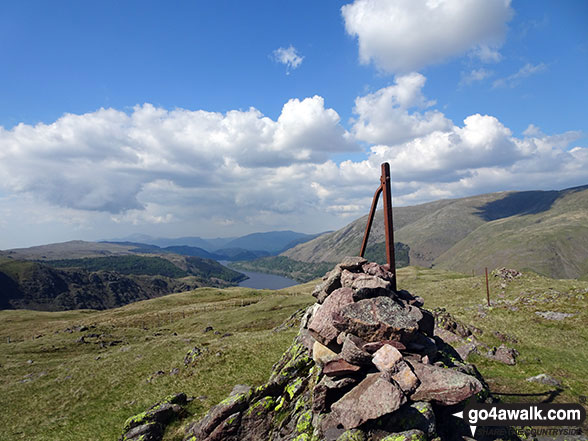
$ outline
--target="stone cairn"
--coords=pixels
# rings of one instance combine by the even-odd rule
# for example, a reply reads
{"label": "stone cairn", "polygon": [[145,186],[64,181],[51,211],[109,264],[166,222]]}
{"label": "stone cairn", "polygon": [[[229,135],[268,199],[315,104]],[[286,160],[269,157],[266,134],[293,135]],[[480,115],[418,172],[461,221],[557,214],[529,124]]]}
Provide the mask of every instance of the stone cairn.
{"label": "stone cairn", "polygon": [[459,418],[450,416],[461,409],[468,398],[483,400],[488,396],[487,387],[475,367],[464,362],[454,349],[434,334],[434,316],[422,308],[423,300],[405,291],[391,291],[391,282],[393,275],[386,265],[380,265],[359,257],[347,257],[325,276],[313,293],[317,300],[302,317],[300,331],[293,344],[274,367],[268,383],[259,387],[236,386],[230,396],[212,409],[199,421],[189,426],[185,441],[243,441],[247,440],[340,441],[403,441],[467,439],[469,429]]}

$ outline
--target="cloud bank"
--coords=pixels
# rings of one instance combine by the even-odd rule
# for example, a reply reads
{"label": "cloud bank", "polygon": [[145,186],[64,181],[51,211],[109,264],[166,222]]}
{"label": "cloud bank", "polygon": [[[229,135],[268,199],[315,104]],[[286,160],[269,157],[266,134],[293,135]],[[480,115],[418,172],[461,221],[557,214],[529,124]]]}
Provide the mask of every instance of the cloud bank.
{"label": "cloud bank", "polygon": [[429,64],[439,63],[451,57],[469,52],[483,62],[498,62],[501,57],[498,51],[504,39],[506,31],[506,23],[514,16],[509,0],[431,0],[425,1],[403,0],[357,0],[341,8],[347,34],[358,38],[360,62],[364,64],[374,63],[380,70],[391,73],[405,73],[418,70]]}
{"label": "cloud bank", "polygon": [[[587,183],[588,148],[573,144],[581,135],[577,132],[549,135],[532,125],[519,137],[492,115],[472,114],[459,123],[449,120],[421,91],[427,78],[415,73],[397,77],[395,84],[355,99],[355,117],[348,132],[341,124],[337,111],[326,107],[322,96],[288,100],[277,119],[267,118],[258,109],[234,110],[224,113],[182,109],[168,110],[145,104],[127,113],[112,108],[81,115],[67,114],[51,124],[18,125],[9,130],[0,127],[0,217],[8,219],[25,206],[30,218],[88,223],[92,216],[121,225],[198,225],[200,234],[251,229],[294,228],[316,231],[337,227],[367,212],[378,179],[381,161],[391,163],[395,204],[414,204],[445,197],[456,197],[509,189],[563,188]],[[338,162],[332,158],[353,153],[353,158]],[[360,145],[369,146],[363,155]]]}

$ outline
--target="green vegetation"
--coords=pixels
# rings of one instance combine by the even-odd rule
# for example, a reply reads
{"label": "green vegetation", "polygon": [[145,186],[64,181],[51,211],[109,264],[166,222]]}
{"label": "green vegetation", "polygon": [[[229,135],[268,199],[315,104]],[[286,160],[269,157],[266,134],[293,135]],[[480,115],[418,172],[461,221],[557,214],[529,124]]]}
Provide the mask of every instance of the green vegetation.
{"label": "green vegetation", "polygon": [[[395,240],[409,246],[410,264],[428,267],[433,266],[455,271],[470,273],[472,269],[507,267],[522,270],[527,269],[556,278],[588,278],[588,186],[558,191],[502,192],[451,200],[442,200],[410,207],[398,207],[394,209]],[[334,232],[323,235],[286,251],[281,255],[300,262],[337,262],[347,255],[356,255],[360,248],[367,220],[365,216]],[[370,244],[381,247],[384,240],[383,216],[381,211],[376,213],[370,236]],[[378,259],[377,253],[373,258]]]}
{"label": "green vegetation", "polygon": [[[481,275],[473,277],[451,272],[413,267],[399,270],[398,286],[424,298],[426,308],[430,310],[439,307],[445,308],[459,320],[466,324],[475,326],[484,332],[477,338],[491,347],[496,347],[503,343],[493,332],[499,332],[515,338],[518,343],[506,342],[508,346],[515,348],[520,354],[516,366],[510,366],[475,355],[471,358],[490,385],[491,391],[505,394],[498,397],[505,401],[521,401],[540,402],[548,398],[555,388],[540,384],[527,382],[526,378],[543,373],[553,376],[563,383],[562,392],[555,392],[554,402],[578,402],[580,397],[588,392],[588,379],[584,373],[588,364],[588,330],[585,325],[588,321],[588,282],[567,279],[557,280],[526,272],[520,277],[513,280],[505,280],[493,274],[489,275],[491,307],[486,307],[486,293],[485,278]],[[546,311],[570,313],[575,315],[560,321],[545,319],[534,313]],[[517,394],[535,394],[528,396],[517,396]]]}
{"label": "green vegetation", "polygon": [[188,272],[179,268],[171,262],[160,257],[150,257],[134,255],[127,255],[125,256],[116,256],[73,259],[52,260],[46,263],[54,268],[74,268],[83,269],[89,271],[113,271],[121,274],[148,275],[159,275],[174,278],[189,276]]}
{"label": "green vegetation", "polygon": [[[0,420],[3,441],[22,440],[44,440],[77,441],[83,439],[111,441],[119,436],[127,419],[142,412],[171,393],[183,391],[195,397],[187,409],[197,417],[227,396],[234,384],[245,383],[256,386],[266,382],[272,365],[290,345],[298,329],[297,323],[278,332],[272,330],[295,312],[315,301],[308,293],[312,285],[301,285],[275,292],[242,288],[215,289],[206,288],[135,303],[121,308],[104,311],[79,310],[53,313],[21,310],[0,311],[0,405],[3,410]],[[203,350],[192,364],[184,365],[184,356],[196,346]],[[178,434],[181,423],[175,423],[165,440],[182,439]],[[212,326],[214,331],[204,332],[207,326]]]}
{"label": "green vegetation", "polygon": [[336,263],[328,262],[313,263],[309,262],[302,262],[291,259],[285,256],[271,256],[250,261],[232,262],[231,267],[238,270],[249,271],[255,271],[279,275],[291,278],[299,282],[306,282],[323,276],[328,271],[334,267]]}
{"label": "green vegetation", "polygon": [[[235,384],[258,386],[266,382],[272,366],[289,346],[298,329],[298,322],[290,317],[298,310],[314,302],[310,294],[316,281],[274,292],[239,288],[218,289],[206,288],[134,303],[121,308],[104,311],[81,310],[64,312],[0,311],[0,405],[4,410],[0,418],[3,440],[112,440],[119,436],[127,419],[142,412],[171,393],[184,392],[196,398],[187,406],[194,420],[227,396]],[[492,391],[505,401],[539,402],[552,397],[555,402],[577,402],[588,389],[585,367],[588,363],[588,282],[550,279],[531,272],[509,281],[490,275],[492,307],[486,307],[485,281],[481,275],[473,277],[441,270],[409,267],[398,270],[398,287],[424,297],[426,308],[444,307],[463,323],[476,326],[484,332],[477,338],[491,347],[502,343],[493,331],[498,331],[516,339],[518,343],[506,343],[520,352],[516,366],[509,366],[475,355],[473,360],[490,385]],[[564,384],[562,390],[524,380],[540,373],[552,375]],[[180,441],[186,421],[173,423],[164,441]],[[542,310],[575,314],[561,321],[546,320],[534,313]],[[201,348],[191,363],[184,365],[184,357],[195,347]],[[284,322],[293,325],[278,332],[274,328]],[[211,325],[214,331],[203,332]]]}
{"label": "green vegetation", "polygon": [[[255,271],[280,275],[304,283],[322,276],[333,268],[338,262],[306,262],[298,261],[282,255],[278,256],[272,256],[249,261],[233,262],[230,266],[238,270],[249,271]],[[386,263],[386,256],[385,243],[382,242],[370,245],[366,249],[365,257],[370,261],[374,261],[382,264]],[[395,250],[396,264],[397,268],[406,267],[409,263],[409,247],[401,243],[395,243]]]}

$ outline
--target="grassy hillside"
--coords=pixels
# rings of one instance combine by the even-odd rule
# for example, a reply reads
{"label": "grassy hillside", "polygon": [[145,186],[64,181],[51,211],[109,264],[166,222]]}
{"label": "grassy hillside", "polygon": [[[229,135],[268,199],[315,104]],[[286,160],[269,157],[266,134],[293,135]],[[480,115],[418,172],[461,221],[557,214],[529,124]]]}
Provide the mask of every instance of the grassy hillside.
{"label": "grassy hillside", "polygon": [[[288,346],[297,331],[297,323],[278,332],[272,330],[298,310],[315,301],[309,294],[315,284],[309,283],[274,292],[238,288],[220,289],[205,288],[136,303],[108,311],[73,311],[52,313],[29,311],[0,311],[0,405],[4,411],[0,416],[3,441],[24,440],[114,440],[119,435],[126,418],[140,412],[170,393],[184,392],[196,398],[188,405],[193,417],[171,427],[164,441],[181,441],[181,425],[197,417],[226,396],[235,383],[257,385],[267,380],[271,366]],[[585,368],[588,362],[588,331],[584,325],[588,319],[588,282],[549,279],[530,273],[510,282],[491,276],[492,308],[485,307],[485,287],[483,279],[437,270],[410,267],[399,270],[399,286],[424,297],[426,308],[444,307],[465,323],[474,325],[484,331],[479,340],[494,347],[501,343],[493,331],[504,332],[518,341],[512,345],[520,352],[517,365],[509,366],[481,357],[474,358],[480,371],[503,400],[540,402],[552,396],[555,402],[576,402],[588,389]],[[549,386],[526,382],[525,378],[541,373],[552,375],[564,383],[561,392]],[[567,312],[575,315],[562,321],[549,321],[535,314],[541,311]],[[202,349],[202,354],[193,365],[184,365],[184,356],[196,346]],[[209,325],[213,331],[204,332]]]}
{"label": "grassy hillside", "polygon": [[479,268],[504,266],[522,269],[527,268],[548,276],[563,278],[575,278],[588,276],[588,190],[571,191],[553,201],[553,205],[547,211],[531,211],[527,214],[511,216],[490,221],[482,225],[434,261],[437,266],[464,272],[471,271],[473,263]]}
{"label": "grassy hillside", "polygon": [[[266,380],[272,365],[291,342],[297,328],[287,328],[280,333],[271,330],[299,309],[312,302],[308,286],[273,292],[239,288],[219,289],[207,288],[136,303],[117,309],[99,312],[87,310],[49,313],[32,311],[0,311],[0,405],[3,410],[0,419],[2,441],[23,440],[97,441],[117,439],[125,420],[130,416],[142,411],[169,393],[183,391],[196,397],[189,408],[198,415],[226,396],[235,383],[260,384]],[[196,346],[203,350],[195,365],[184,365],[184,356]],[[204,332],[207,326],[212,326],[214,331]]]}
{"label": "grassy hillside", "polygon": [[244,279],[244,275],[222,266],[216,262],[198,258],[177,256],[177,266],[168,260],[157,257],[127,256],[112,256],[101,258],[88,258],[63,261],[49,261],[62,268],[56,268],[46,263],[23,261],[0,257],[0,309],[20,308],[53,311],[84,308],[102,309],[117,307],[136,301],[142,300],[203,286],[225,287]]}
{"label": "grassy hillside", "polygon": [[[433,265],[470,274],[472,269],[479,271],[485,267],[509,266],[519,269],[530,269],[554,277],[588,277],[588,186],[558,191],[501,192],[452,200],[444,200],[412,207],[397,207],[394,211],[395,240],[409,247],[409,264],[429,267]],[[337,262],[347,255],[358,255],[367,220],[365,216],[339,230],[319,237],[286,251],[281,255],[296,261],[307,262]],[[377,212],[370,236],[370,244],[375,247],[384,240],[382,212]]]}
{"label": "grassy hillside", "polygon": [[[426,309],[445,308],[465,324],[472,325],[482,330],[479,339],[488,345],[496,347],[503,343],[495,333],[499,332],[515,339],[516,343],[508,342],[508,346],[514,347],[520,353],[516,366],[509,366],[475,354],[471,358],[490,385],[492,391],[504,401],[517,402],[524,401],[538,403],[551,398],[556,402],[579,402],[588,390],[588,379],[585,374],[588,358],[588,329],[585,325],[588,321],[588,282],[568,279],[552,279],[529,272],[513,280],[504,280],[492,273],[490,277],[491,307],[486,307],[486,288],[483,276],[469,277],[462,274],[438,270],[411,267],[399,270],[398,286],[424,298]],[[554,377],[562,383],[562,389],[525,381],[529,377],[544,373]],[[535,313],[548,311],[574,314],[560,321],[546,319]],[[588,422],[583,429],[588,431]]]}

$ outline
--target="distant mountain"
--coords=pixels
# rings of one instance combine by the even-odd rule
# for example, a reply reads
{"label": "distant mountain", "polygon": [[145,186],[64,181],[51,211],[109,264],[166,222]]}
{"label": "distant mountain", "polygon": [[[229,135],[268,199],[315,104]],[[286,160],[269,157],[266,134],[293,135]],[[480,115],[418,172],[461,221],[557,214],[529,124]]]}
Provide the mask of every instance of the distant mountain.
{"label": "distant mountain", "polygon": [[[226,255],[223,256],[222,250],[242,250],[239,252],[250,251],[257,253],[264,251],[270,255],[274,255],[286,250],[298,244],[310,240],[320,234],[307,234],[301,233],[289,231],[276,231],[260,233],[254,233],[239,237],[205,239],[195,236],[172,238],[154,238],[148,235],[138,234],[131,235],[124,238],[114,239],[104,242],[117,243],[139,243],[158,246],[163,249],[167,249],[171,251],[177,247],[183,247],[198,248],[214,255],[215,254],[220,255],[217,260],[229,260]],[[184,248],[183,252],[200,253],[201,257],[205,257],[201,251]]]}
{"label": "distant mountain", "polygon": [[[395,240],[408,250],[409,264],[428,267],[433,266],[469,273],[473,270],[479,273],[485,267],[493,268],[503,266],[532,270],[551,277],[568,278],[588,277],[588,185],[559,191],[501,192],[450,200],[442,200],[410,207],[398,207],[394,209]],[[367,215],[337,231],[325,234],[283,252],[281,256],[300,262],[338,262],[346,255],[358,255],[367,220]],[[380,210],[376,215],[369,242],[374,249],[384,241],[383,216]],[[262,265],[269,266],[267,260]]]}
{"label": "distant mountain", "polygon": [[271,232],[249,234],[232,240],[224,245],[223,248],[240,248],[252,251],[266,251],[272,254],[278,253],[284,250],[287,245],[296,242],[311,240],[315,235],[304,234],[291,231],[273,231]]}

